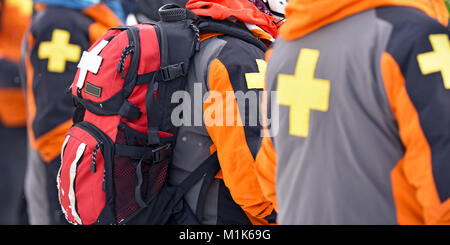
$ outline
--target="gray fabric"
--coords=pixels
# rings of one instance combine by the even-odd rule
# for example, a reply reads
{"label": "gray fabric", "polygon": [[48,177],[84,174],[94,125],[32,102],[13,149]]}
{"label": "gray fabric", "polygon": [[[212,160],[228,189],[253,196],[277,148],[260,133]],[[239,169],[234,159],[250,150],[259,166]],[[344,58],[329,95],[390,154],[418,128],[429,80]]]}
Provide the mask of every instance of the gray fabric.
{"label": "gray fabric", "polygon": [[[203,126],[182,126],[179,130],[175,149],[173,163],[169,175],[169,183],[174,184],[179,184],[202,163],[211,155],[209,147],[213,144],[205,127]],[[201,51],[196,55],[188,76],[188,82],[186,86],[186,90],[190,96],[192,105],[191,108],[198,107],[200,111],[191,110],[191,125],[195,123],[195,120],[200,120],[201,125],[203,125],[203,113],[202,111],[203,99],[193,95],[204,95],[207,90],[207,77],[209,65],[222,49],[226,42],[220,39],[212,38],[202,42]],[[217,202],[218,198],[219,182],[216,180],[209,189],[207,196],[202,224],[213,225],[217,223]],[[186,201],[195,212],[197,205],[197,201],[202,182],[200,180],[185,196]],[[194,92],[197,88],[197,93]]]}
{"label": "gray fabric", "polygon": [[0,163],[0,225],[14,225],[23,224],[24,221],[20,219],[26,211],[23,206],[24,196],[24,181],[26,162],[26,150],[27,142],[26,129],[25,127],[17,128],[6,128],[0,122],[0,155],[1,153]]}
{"label": "gray fabric", "polygon": [[279,207],[278,224],[396,224],[396,217],[390,181],[390,173],[403,154],[396,124],[386,96],[380,69],[381,56],[386,47],[392,28],[389,24],[376,18],[375,11],[369,10],[324,27],[300,39],[290,42],[278,39],[269,62],[267,73],[268,89],[277,90],[277,74],[294,74],[300,50],[304,48],[320,50],[320,55],[314,77],[329,80],[331,85],[328,111],[311,111],[309,121],[309,136],[305,138],[289,135],[289,125],[290,107],[280,105],[280,130],[274,137],[274,145],[277,152],[277,179],[276,188]]}
{"label": "gray fabric", "polygon": [[[36,151],[29,146],[28,149],[28,160],[25,179],[25,194],[27,201],[27,203],[29,222],[32,225],[50,225],[49,202],[47,196],[47,178],[46,171],[44,163],[41,159],[37,151]],[[56,180],[55,185],[56,187]]]}
{"label": "gray fabric", "polygon": [[70,224],[66,220],[62,211],[59,201],[56,179],[57,179],[57,174],[60,166],[60,162],[58,158],[49,163],[44,162],[36,151],[29,146],[28,152],[29,156],[25,179],[25,194],[28,205],[28,209],[29,223],[32,225],[66,225]]}

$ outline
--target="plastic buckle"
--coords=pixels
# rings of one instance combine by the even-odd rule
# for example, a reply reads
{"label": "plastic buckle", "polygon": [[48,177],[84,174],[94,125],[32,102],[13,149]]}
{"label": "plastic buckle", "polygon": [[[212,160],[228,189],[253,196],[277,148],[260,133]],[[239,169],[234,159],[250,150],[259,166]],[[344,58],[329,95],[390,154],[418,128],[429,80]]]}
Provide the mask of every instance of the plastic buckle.
{"label": "plastic buckle", "polygon": [[171,144],[167,144],[152,150],[153,158],[153,163],[158,163],[165,159],[167,156],[169,152]]}
{"label": "plastic buckle", "polygon": [[183,76],[185,75],[184,68],[184,62],[181,62],[181,63],[170,65],[161,69],[162,80],[165,81],[169,81],[181,76]]}

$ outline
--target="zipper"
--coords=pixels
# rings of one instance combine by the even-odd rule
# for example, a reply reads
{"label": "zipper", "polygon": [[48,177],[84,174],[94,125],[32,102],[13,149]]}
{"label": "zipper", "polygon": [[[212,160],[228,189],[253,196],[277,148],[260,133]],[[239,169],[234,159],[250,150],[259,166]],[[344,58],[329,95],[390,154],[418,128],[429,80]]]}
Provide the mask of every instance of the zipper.
{"label": "zipper", "polygon": [[195,51],[198,52],[200,51],[200,42],[201,44],[200,39],[201,41],[200,35],[200,31],[196,24],[194,23],[192,23],[188,26],[194,31],[195,37]]}
{"label": "zipper", "polygon": [[130,44],[123,49],[118,65],[117,70],[117,72],[121,73],[121,78],[124,79],[125,77],[125,71],[124,67],[125,65],[125,61],[128,56],[129,55],[134,53],[134,45],[133,41],[130,41]]}
{"label": "zipper", "polygon": [[104,148],[105,144],[111,146],[112,151],[114,151],[114,144],[112,140],[105,133],[100,130],[94,125],[86,121],[83,121],[75,125],[86,131],[95,138],[98,143],[94,149],[93,156],[93,160],[91,164],[91,172],[96,173],[96,156],[99,149],[103,154],[105,164],[104,168],[102,184],[102,191],[106,191],[107,184],[106,179],[107,171],[111,172],[112,166],[107,165],[107,158],[108,158],[107,154],[110,154],[111,159],[109,159],[111,162],[114,152],[104,152]]}
{"label": "zipper", "polygon": [[91,172],[94,173],[96,172],[96,159],[98,150],[103,146],[103,142],[99,142],[95,147],[93,151],[93,154],[91,166]]}
{"label": "zipper", "polygon": [[154,24],[153,26],[155,30],[159,44],[161,60],[160,61],[160,67],[164,67],[168,65],[168,59],[167,40],[165,34],[162,29],[158,24]]}

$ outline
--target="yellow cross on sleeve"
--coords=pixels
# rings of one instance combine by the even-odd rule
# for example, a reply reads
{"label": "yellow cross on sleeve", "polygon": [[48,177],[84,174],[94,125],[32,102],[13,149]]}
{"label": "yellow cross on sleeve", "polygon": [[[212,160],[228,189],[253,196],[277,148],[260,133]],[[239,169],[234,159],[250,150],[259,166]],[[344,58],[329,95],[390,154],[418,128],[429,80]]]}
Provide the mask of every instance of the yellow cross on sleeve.
{"label": "yellow cross on sleeve", "polygon": [[81,47],[77,45],[69,43],[70,39],[70,34],[67,30],[55,29],[52,34],[52,40],[50,41],[41,42],[38,51],[38,59],[48,59],[48,71],[58,73],[64,73],[66,66],[66,62],[78,62],[80,58],[81,52]]}
{"label": "yellow cross on sleeve", "polygon": [[417,56],[419,66],[423,75],[426,75],[438,72],[441,72],[443,79],[444,86],[446,89],[450,89],[450,42],[447,34],[433,34],[429,36],[429,37],[433,50],[434,51],[421,54]]}
{"label": "yellow cross on sleeve", "polygon": [[318,59],[320,54],[320,50],[306,49],[302,49],[300,52],[294,75],[283,74],[279,74],[278,79],[278,104],[290,107],[289,131],[291,135],[308,138],[309,132],[310,110],[324,111],[328,111],[330,91],[330,81],[316,78],[314,76]]}
{"label": "yellow cross on sleeve", "polygon": [[248,90],[249,89],[262,89],[264,88],[265,78],[265,73],[267,68],[267,64],[265,60],[260,59],[256,59],[256,61],[259,71],[259,73],[246,73],[245,76],[247,83]]}

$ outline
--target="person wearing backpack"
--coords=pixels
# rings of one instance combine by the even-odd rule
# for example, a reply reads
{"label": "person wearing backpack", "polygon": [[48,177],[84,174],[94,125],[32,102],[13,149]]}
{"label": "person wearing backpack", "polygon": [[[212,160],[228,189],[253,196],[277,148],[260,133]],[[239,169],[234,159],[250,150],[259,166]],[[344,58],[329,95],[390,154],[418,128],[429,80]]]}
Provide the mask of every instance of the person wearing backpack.
{"label": "person wearing backpack", "polygon": [[286,8],[286,19],[269,59],[266,76],[266,89],[269,95],[277,91],[277,97],[268,98],[266,108],[279,108],[279,118],[278,133],[270,126],[257,158],[257,169],[266,194],[270,200],[277,200],[278,223],[285,225],[349,225],[374,224],[383,225],[404,224],[409,225],[450,224],[450,166],[448,162],[450,155],[450,109],[450,47],[448,26],[449,14],[443,0],[345,0],[337,1],[291,0]]}
{"label": "person wearing backpack", "polygon": [[66,92],[75,73],[82,51],[86,49],[110,28],[122,24],[120,17],[124,17],[119,1],[82,0],[34,0],[34,13],[30,29],[25,39],[25,49],[22,61],[23,84],[26,94],[28,117],[29,153],[28,164],[26,176],[25,192],[28,203],[28,211],[30,224],[67,224],[60,209],[55,181],[60,162],[58,158],[65,134],[72,124],[72,100]]}
{"label": "person wearing backpack", "polygon": [[19,216],[25,213],[24,206],[20,203],[24,201],[23,191],[26,162],[27,137],[26,134],[26,111],[24,95],[20,84],[18,63],[20,58],[20,41],[29,25],[31,17],[31,1],[20,1],[2,0],[0,3],[0,150],[1,159],[0,164],[0,225],[12,225],[24,223],[19,220]]}
{"label": "person wearing backpack", "polygon": [[[259,100],[262,96],[259,92],[263,89],[265,67],[264,52],[255,46],[230,35],[224,35],[219,31],[202,31],[200,37],[201,41],[200,52],[194,56],[194,63],[189,71],[190,76],[186,85],[186,89],[192,101],[191,121],[185,121],[179,130],[173,157],[173,165],[169,172],[169,183],[179,184],[206,159],[219,163],[218,172],[213,174],[213,180],[206,177],[194,185],[185,195],[186,202],[195,213],[202,224],[266,224],[274,222],[275,213],[271,202],[264,197],[254,171],[254,161],[261,143],[259,118],[260,114],[256,105],[242,98],[241,94],[254,95],[253,99]],[[213,1],[191,0],[185,6],[201,18],[221,20],[235,24],[243,30],[248,30],[268,45],[277,37],[277,28],[283,21],[273,15],[271,10],[282,12],[284,1],[268,1],[267,5],[262,1],[235,0],[231,1],[217,0]],[[213,114],[223,112],[224,117]],[[217,100],[223,100],[220,105],[216,105]],[[258,123],[252,123],[252,119],[257,119]],[[208,180],[211,186],[204,185]]]}

